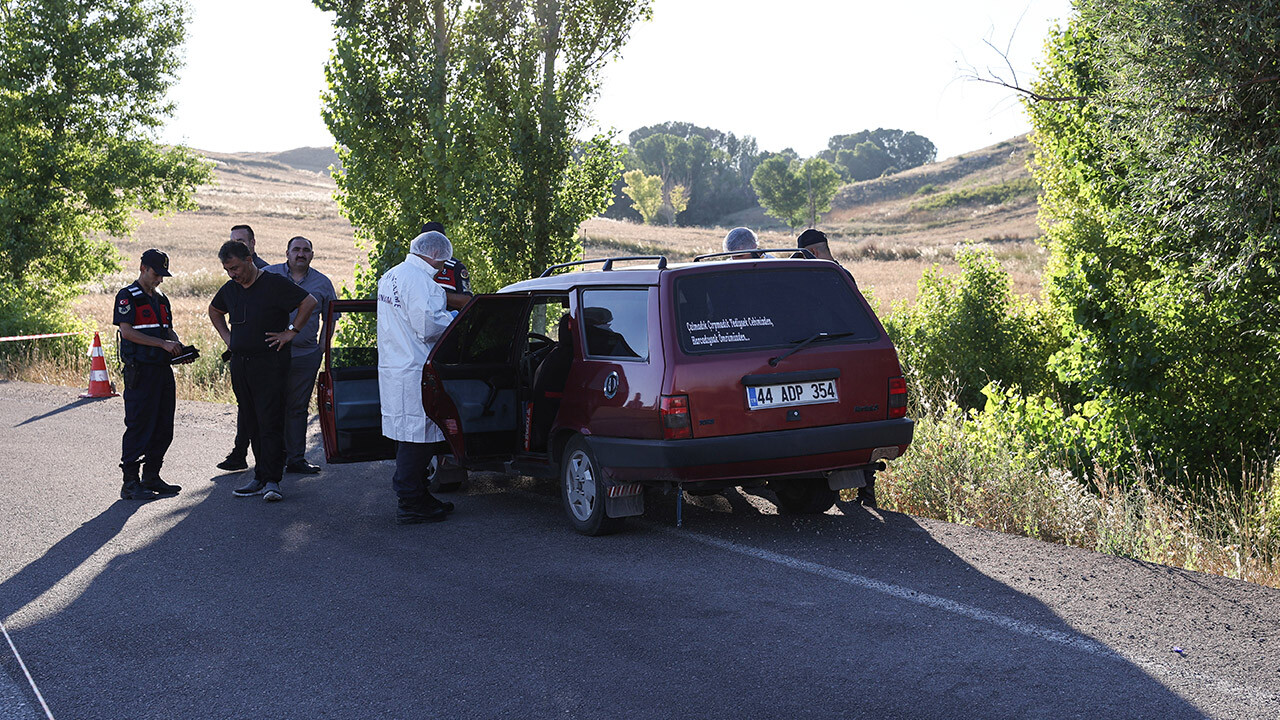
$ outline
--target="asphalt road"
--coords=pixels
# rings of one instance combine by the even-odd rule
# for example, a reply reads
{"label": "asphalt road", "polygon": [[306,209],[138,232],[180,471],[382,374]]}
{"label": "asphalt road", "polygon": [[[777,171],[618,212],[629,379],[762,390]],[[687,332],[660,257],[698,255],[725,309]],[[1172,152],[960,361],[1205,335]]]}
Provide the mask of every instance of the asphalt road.
{"label": "asphalt road", "polygon": [[[185,488],[179,497],[142,504],[117,501],[122,400],[81,401],[67,388],[0,382],[0,617],[55,718],[782,718],[1280,718],[1280,590],[845,504],[823,517],[777,516],[767,494],[732,493],[687,504],[683,529],[675,529],[673,499],[651,497],[647,514],[619,535],[589,539],[571,532],[550,484],[496,475],[476,476],[447,523],[397,527],[388,462],[328,467],[315,477],[286,476],[283,503],[231,496],[242,476],[213,469],[232,443],[234,419],[228,406],[179,402],[177,439],[163,474]],[[0,720],[46,716],[12,652],[0,641]]]}

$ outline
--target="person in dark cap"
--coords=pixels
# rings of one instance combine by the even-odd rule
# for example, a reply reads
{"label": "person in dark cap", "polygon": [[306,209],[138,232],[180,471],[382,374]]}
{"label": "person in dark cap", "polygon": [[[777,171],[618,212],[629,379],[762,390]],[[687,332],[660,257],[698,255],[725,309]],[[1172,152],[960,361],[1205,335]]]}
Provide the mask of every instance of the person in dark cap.
{"label": "person in dark cap", "polygon": [[173,437],[176,402],[175,383],[170,361],[184,349],[173,327],[170,301],[158,288],[165,277],[171,277],[168,255],[156,249],[150,249],[142,254],[138,280],[117,292],[112,321],[118,328],[118,349],[123,368],[125,419],[121,463],[123,482],[119,497],[125,500],[145,500],[177,494],[181,488],[166,482],[158,475]]}
{"label": "person in dark cap", "polygon": [[[447,308],[455,313],[468,303],[472,296],[469,274],[465,265],[455,257],[450,257],[436,273],[434,278],[435,282],[445,288],[446,294]],[[423,225],[420,233],[435,232],[445,234],[444,227],[441,223],[432,221]]]}
{"label": "person in dark cap", "polygon": [[801,233],[797,240],[797,246],[802,249],[806,249],[813,254],[816,259],[835,260],[829,248],[827,236],[821,231],[814,228],[810,228]]}

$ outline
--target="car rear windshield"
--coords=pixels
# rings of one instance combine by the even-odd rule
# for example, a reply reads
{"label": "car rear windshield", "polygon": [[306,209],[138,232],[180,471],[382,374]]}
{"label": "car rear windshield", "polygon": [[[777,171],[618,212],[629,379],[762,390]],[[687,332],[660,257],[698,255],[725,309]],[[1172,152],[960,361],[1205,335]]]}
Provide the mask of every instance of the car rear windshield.
{"label": "car rear windshield", "polygon": [[865,342],[879,339],[879,328],[860,302],[843,271],[837,267],[823,268],[810,266],[802,268],[762,268],[744,271],[694,274],[679,278],[675,281],[677,332],[682,350],[689,355],[785,347],[802,342],[820,333],[842,334],[835,342]]}

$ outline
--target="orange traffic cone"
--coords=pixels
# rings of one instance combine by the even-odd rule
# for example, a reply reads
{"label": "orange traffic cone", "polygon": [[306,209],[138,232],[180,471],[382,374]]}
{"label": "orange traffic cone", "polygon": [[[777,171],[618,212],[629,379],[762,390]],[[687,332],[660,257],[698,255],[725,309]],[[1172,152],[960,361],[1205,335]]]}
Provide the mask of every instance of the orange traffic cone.
{"label": "orange traffic cone", "polygon": [[99,335],[96,331],[89,353],[91,361],[89,389],[78,396],[81,398],[101,398],[118,396],[108,379],[108,375],[103,352],[100,341]]}

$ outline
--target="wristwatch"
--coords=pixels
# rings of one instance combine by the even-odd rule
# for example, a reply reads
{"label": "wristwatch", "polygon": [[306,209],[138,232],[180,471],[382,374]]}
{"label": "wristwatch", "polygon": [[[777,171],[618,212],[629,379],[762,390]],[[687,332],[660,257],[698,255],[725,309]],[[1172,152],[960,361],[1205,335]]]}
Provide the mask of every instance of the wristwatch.
{"label": "wristwatch", "polygon": [[288,327],[287,330],[295,332],[297,332],[297,328],[291,323]]}

